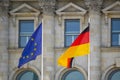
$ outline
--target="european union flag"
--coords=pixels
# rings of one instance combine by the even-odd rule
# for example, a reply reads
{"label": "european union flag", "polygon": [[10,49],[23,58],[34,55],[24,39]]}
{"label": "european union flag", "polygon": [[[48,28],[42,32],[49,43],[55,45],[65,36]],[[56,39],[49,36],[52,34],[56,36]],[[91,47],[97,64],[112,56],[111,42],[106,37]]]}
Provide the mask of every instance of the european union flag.
{"label": "european union flag", "polygon": [[22,55],[19,60],[18,68],[19,68],[26,63],[32,60],[35,60],[37,56],[41,54],[42,52],[42,23],[41,23],[34,33],[33,33],[28,42],[22,53]]}

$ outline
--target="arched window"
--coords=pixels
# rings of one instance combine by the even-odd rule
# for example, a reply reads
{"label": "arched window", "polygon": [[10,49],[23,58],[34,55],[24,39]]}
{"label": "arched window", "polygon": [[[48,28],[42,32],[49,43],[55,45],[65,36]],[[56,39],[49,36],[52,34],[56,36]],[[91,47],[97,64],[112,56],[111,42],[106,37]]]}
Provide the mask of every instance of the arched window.
{"label": "arched window", "polygon": [[17,76],[15,80],[39,80],[38,77],[38,75],[34,72],[30,70],[25,70],[21,72],[17,75]]}
{"label": "arched window", "polygon": [[110,74],[109,72],[108,79],[109,80],[119,80],[120,78],[120,69],[117,69],[113,70]]}
{"label": "arched window", "polygon": [[84,76],[81,72],[76,69],[71,69],[67,71],[62,75],[61,80],[85,80]]}

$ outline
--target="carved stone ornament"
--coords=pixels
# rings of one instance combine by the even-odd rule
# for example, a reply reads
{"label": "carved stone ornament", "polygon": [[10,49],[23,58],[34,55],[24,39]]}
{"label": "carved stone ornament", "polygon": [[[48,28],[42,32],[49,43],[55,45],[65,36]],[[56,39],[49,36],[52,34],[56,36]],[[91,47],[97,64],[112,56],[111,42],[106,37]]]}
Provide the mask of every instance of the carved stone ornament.
{"label": "carved stone ornament", "polygon": [[55,9],[55,5],[56,1],[54,0],[39,0],[39,4],[42,9],[43,9],[43,13],[46,14],[53,14]]}
{"label": "carved stone ornament", "polygon": [[85,1],[86,6],[91,10],[89,11],[100,12],[101,10],[101,8],[103,0],[85,0]]}
{"label": "carved stone ornament", "polygon": [[0,12],[4,14],[6,12],[8,12],[9,0],[1,0],[0,3]]}
{"label": "carved stone ornament", "polygon": [[1,0],[0,3],[0,22],[3,22],[1,23],[5,22],[6,19],[8,15],[8,12],[9,0]]}

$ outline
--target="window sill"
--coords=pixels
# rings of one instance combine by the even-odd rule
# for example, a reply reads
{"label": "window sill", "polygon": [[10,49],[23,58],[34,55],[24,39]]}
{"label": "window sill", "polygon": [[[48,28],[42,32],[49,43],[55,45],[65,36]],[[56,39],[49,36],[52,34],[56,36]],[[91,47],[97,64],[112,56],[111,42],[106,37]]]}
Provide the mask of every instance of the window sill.
{"label": "window sill", "polygon": [[12,1],[38,1],[36,0],[9,0]]}
{"label": "window sill", "polygon": [[120,47],[102,47],[101,50],[103,52],[120,52]]}
{"label": "window sill", "polygon": [[70,47],[55,47],[55,50],[66,50]]}
{"label": "window sill", "polygon": [[22,53],[23,49],[24,48],[9,48],[8,51],[9,53],[16,54]]}

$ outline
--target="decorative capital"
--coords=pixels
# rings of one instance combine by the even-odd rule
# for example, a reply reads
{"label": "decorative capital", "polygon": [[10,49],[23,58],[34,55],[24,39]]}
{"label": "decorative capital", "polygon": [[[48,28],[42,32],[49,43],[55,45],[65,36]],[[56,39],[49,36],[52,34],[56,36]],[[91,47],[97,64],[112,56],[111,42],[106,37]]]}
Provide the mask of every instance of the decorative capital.
{"label": "decorative capital", "polygon": [[85,0],[85,1],[86,6],[91,10],[89,11],[100,12],[101,10],[101,8],[103,0]]}
{"label": "decorative capital", "polygon": [[1,0],[0,3],[0,10],[2,13],[8,11],[9,1],[10,0]]}
{"label": "decorative capital", "polygon": [[39,0],[39,4],[40,6],[43,10],[43,14],[54,14],[55,9],[55,5],[56,1],[54,0]]}
{"label": "decorative capital", "polygon": [[0,0],[0,8],[1,6],[8,7],[9,5],[9,0]]}

